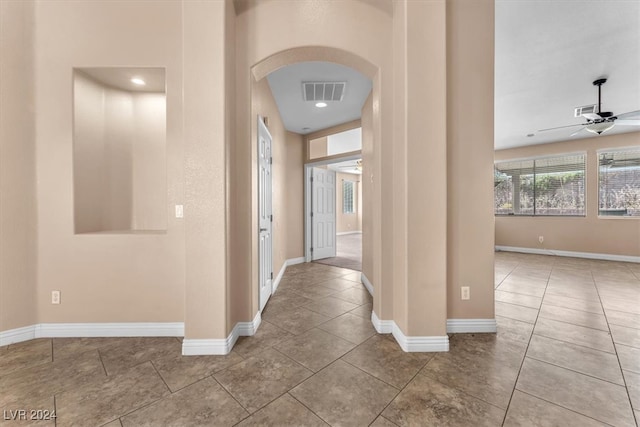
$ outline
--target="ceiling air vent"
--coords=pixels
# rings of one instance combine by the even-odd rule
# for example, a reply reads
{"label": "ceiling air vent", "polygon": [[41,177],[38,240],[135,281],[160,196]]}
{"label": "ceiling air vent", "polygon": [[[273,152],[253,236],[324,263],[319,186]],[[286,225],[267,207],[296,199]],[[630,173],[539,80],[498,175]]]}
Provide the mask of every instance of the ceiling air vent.
{"label": "ceiling air vent", "polygon": [[588,106],[577,107],[575,108],[574,113],[574,117],[580,117],[585,114],[590,114],[597,113],[597,106],[595,105],[586,105]]}
{"label": "ceiling air vent", "polygon": [[305,101],[341,101],[344,94],[346,83],[344,82],[303,82],[303,96]]}

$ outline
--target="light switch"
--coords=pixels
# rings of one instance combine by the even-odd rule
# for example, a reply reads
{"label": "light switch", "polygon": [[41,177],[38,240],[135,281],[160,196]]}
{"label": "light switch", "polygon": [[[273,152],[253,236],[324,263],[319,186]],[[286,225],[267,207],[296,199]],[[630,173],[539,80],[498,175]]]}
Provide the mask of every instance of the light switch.
{"label": "light switch", "polygon": [[178,218],[183,218],[184,214],[183,209],[183,205],[175,205],[175,217]]}

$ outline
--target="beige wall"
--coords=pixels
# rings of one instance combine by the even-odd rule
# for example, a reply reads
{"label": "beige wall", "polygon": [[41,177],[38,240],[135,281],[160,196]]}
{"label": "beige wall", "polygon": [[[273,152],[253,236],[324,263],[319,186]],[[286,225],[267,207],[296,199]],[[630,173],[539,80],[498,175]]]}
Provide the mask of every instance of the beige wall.
{"label": "beige wall", "polygon": [[37,322],[36,295],[37,234],[36,227],[36,189],[34,111],[35,94],[34,87],[34,40],[33,36],[34,4],[26,1],[0,1],[0,235],[0,331],[31,325]]}
{"label": "beige wall", "polygon": [[286,147],[285,151],[286,159],[286,163],[283,168],[286,175],[286,183],[282,193],[286,194],[285,201],[285,206],[287,222],[285,227],[286,231],[286,258],[289,259],[299,258],[304,256],[304,170],[303,166],[304,160],[304,140],[302,136],[296,133],[290,132],[286,132]]}
{"label": "beige wall", "polygon": [[326,136],[315,139],[309,140],[309,159],[316,159],[328,156],[327,155],[327,136]]}
{"label": "beige wall", "polygon": [[[227,109],[234,102],[228,99],[234,94],[226,88],[227,80],[233,78],[233,69],[229,64],[227,40],[233,45],[233,33],[227,30],[230,14],[227,9],[233,7],[230,0],[213,2],[199,1],[184,1],[175,5],[182,7],[183,102],[184,150],[184,197],[185,219],[184,257],[186,261],[185,272],[185,338],[195,339],[226,338],[228,334],[228,255],[227,214],[228,194],[227,153],[234,134],[226,129],[233,121],[232,110]],[[168,152],[170,161],[180,160],[179,153]],[[180,40],[179,35],[172,35],[169,45]],[[171,104],[168,99],[168,110],[171,118]],[[164,50],[168,47],[157,40]]]}
{"label": "beige wall", "polygon": [[[640,132],[626,134],[594,137],[590,138],[504,150],[495,151],[495,161],[521,158],[580,152],[587,152],[586,199],[586,217],[536,217],[496,216],[495,245],[530,248],[634,256],[640,256],[640,218],[598,218],[598,166],[597,149],[636,146],[640,145]],[[539,244],[538,236],[544,236],[544,244]]]}
{"label": "beige wall", "polygon": [[361,116],[362,134],[362,154],[363,166],[361,178],[362,207],[361,211],[362,223],[362,272],[369,281],[374,280],[373,249],[373,219],[374,215],[373,202],[373,183],[371,177],[372,169],[371,165],[374,163],[373,152],[373,94],[370,94],[363,105]]}
{"label": "beige wall", "polygon": [[[336,231],[338,233],[361,231],[362,227],[361,220],[361,204],[360,175],[343,173],[337,172],[336,175]],[[343,181],[350,181],[354,182],[354,213],[350,214],[343,213]]]}
{"label": "beige wall", "polygon": [[[447,152],[448,212],[447,237],[447,317],[451,319],[467,318],[485,319],[494,317],[494,237],[492,160],[494,148],[494,117],[493,113],[494,83],[494,1],[478,0],[471,2],[463,0],[449,0],[447,4]],[[469,286],[471,298],[467,301],[461,301],[460,286]]]}
{"label": "beige wall", "polygon": [[[72,68],[82,66],[161,66],[167,68],[167,178],[165,210],[172,213],[174,204],[183,202],[184,181],[183,168],[183,125],[183,101],[182,96],[183,54],[186,62],[193,55],[201,56],[201,52],[182,52],[183,13],[180,3],[135,1],[124,3],[106,1],[84,2],[36,2],[35,12],[36,68],[36,114],[38,194],[38,291],[36,295],[40,322],[88,322],[183,321],[185,305],[185,241],[183,220],[172,219],[168,221],[166,234],[74,235],[73,217],[72,96]],[[50,305],[51,290],[61,290],[62,304]],[[202,64],[192,78],[202,78],[207,68]],[[197,111],[190,110],[189,118],[198,121]],[[202,91],[192,96],[207,96]],[[187,93],[184,103],[191,98]]]}

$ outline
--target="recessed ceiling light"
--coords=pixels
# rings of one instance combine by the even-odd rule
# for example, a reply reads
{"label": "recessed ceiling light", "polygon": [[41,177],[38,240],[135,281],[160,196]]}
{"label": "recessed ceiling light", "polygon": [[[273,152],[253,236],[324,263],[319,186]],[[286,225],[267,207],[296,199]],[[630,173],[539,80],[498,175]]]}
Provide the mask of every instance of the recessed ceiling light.
{"label": "recessed ceiling light", "polygon": [[319,102],[315,104],[316,107],[321,108],[327,107],[327,103],[323,102]]}
{"label": "recessed ceiling light", "polygon": [[136,77],[135,77],[131,79],[131,82],[136,85],[140,86],[144,86],[146,84],[144,80],[140,78]]}

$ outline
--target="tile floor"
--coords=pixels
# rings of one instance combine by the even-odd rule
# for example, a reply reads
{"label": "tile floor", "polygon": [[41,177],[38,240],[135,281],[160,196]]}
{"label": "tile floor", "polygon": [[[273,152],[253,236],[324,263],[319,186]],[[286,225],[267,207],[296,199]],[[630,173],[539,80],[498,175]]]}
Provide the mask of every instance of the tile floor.
{"label": "tile floor", "polygon": [[403,353],[391,337],[376,334],[370,323],[371,298],[358,281],[359,273],[315,263],[290,267],[264,312],[262,325],[255,337],[241,338],[228,356],[182,357],[179,338],[40,339],[0,348],[0,426],[28,425],[7,419],[16,409],[56,411],[57,419],[35,425],[80,426],[186,426],[265,425],[286,426],[345,425],[550,426],[635,425],[640,416],[640,265],[509,253],[496,253],[496,306],[499,334],[453,334],[450,352],[434,354]]}

